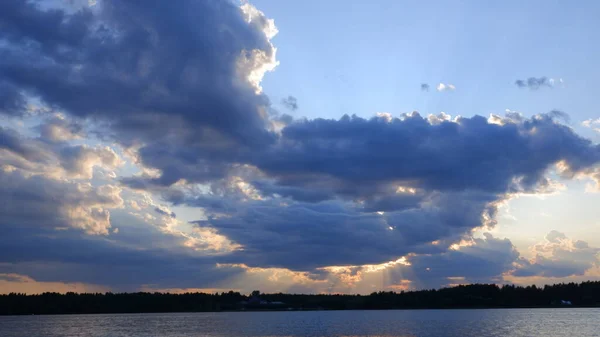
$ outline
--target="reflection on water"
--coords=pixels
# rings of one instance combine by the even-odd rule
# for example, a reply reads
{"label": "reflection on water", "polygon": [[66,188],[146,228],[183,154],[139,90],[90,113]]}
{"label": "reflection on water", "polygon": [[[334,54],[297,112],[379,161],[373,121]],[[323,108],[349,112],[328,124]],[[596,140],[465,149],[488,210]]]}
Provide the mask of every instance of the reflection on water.
{"label": "reflection on water", "polygon": [[298,336],[319,337],[357,337],[367,336],[390,337],[424,337],[537,336],[552,337],[572,336],[583,337],[600,336],[600,309],[505,309],[501,310],[416,310],[394,311],[326,311],[304,312],[252,312],[212,313],[153,314],[107,315],[27,316],[0,316],[0,337],[60,336],[85,337],[136,337],[159,336],[180,337],[294,337]]}

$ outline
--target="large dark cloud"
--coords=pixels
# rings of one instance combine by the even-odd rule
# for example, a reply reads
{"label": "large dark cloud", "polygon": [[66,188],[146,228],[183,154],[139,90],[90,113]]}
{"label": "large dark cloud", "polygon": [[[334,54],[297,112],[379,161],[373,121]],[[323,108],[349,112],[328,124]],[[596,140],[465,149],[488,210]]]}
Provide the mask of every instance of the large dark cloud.
{"label": "large dark cloud", "polygon": [[[307,185],[312,181],[319,181],[317,189],[325,187],[347,195],[358,194],[364,196],[365,186],[376,192],[379,184],[393,184],[425,189],[446,191],[477,190],[503,194],[514,188],[530,189],[538,183],[549,166],[564,159],[575,171],[594,164],[600,159],[600,148],[589,141],[576,135],[571,129],[556,122],[551,115],[540,115],[520,122],[505,119],[502,124],[495,124],[480,116],[433,123],[417,114],[412,114],[404,118],[388,121],[383,118],[366,119],[346,116],[339,120],[318,119],[294,123],[283,129],[281,141],[255,160],[255,164],[285,187]],[[512,183],[515,178],[520,178],[520,187]]]}
{"label": "large dark cloud", "polygon": [[[69,119],[47,119],[38,138],[27,138],[7,129],[0,129],[2,200],[12,200],[23,207],[3,209],[0,225],[11,230],[4,243],[5,260],[32,263],[43,258],[39,253],[57,249],[51,262],[69,261],[88,271],[99,261],[113,261],[117,257],[100,258],[104,250],[134,253],[123,260],[123,270],[136,270],[149,279],[174,281],[189,267],[196,276],[201,270],[192,266],[196,262],[212,274],[215,262],[242,263],[252,267],[280,267],[306,271],[325,266],[373,264],[410,256],[413,266],[430,266],[427,275],[415,270],[415,277],[437,279],[459,277],[461,265],[475,265],[467,280],[495,280],[517,258],[509,242],[488,237],[458,250],[448,250],[451,244],[469,236],[474,228],[494,224],[497,203],[513,193],[534,193],[551,187],[546,171],[561,161],[571,173],[587,172],[600,162],[600,148],[559,123],[556,112],[527,118],[517,115],[449,119],[446,115],[423,117],[414,112],[395,119],[388,115],[367,119],[354,116],[331,119],[296,120],[276,112],[258,86],[261,75],[275,65],[275,50],[269,40],[275,32],[273,24],[254,8],[217,0],[177,1],[104,0],[93,10],[44,9],[34,1],[9,0],[0,2],[0,112],[15,117],[29,115],[32,102],[42,106],[38,113],[62,111]],[[108,244],[96,238],[89,259],[71,259],[60,249],[80,231],[57,232],[57,239],[31,235],[36,225],[46,237],[54,227],[77,227],[90,234],[107,234],[110,227],[107,209],[122,206],[117,187],[102,187],[78,181],[94,178],[96,168],[112,169],[120,163],[112,148],[68,143],[85,135],[80,123],[88,123],[100,140],[116,142],[128,149],[145,173],[120,180],[125,186],[159,193],[172,204],[202,208],[206,218],[199,220],[194,228],[225,236],[243,248],[202,260],[166,254],[160,249],[143,252],[130,249],[131,241]],[[152,278],[144,267],[156,263],[178,265],[172,276]],[[152,204],[150,218],[157,215],[175,221],[173,212]],[[535,79],[521,84],[538,88],[551,80]],[[516,273],[528,274],[525,261]],[[171,235],[174,230],[166,225],[162,230]],[[30,252],[19,247],[41,247]]]}
{"label": "large dark cloud", "polygon": [[[181,178],[192,180],[212,179],[225,173],[228,166],[238,154],[273,141],[266,117],[269,102],[266,96],[256,93],[255,78],[273,59],[275,51],[264,31],[270,24],[259,12],[249,7],[244,11],[228,1],[207,0],[199,1],[184,0],[175,2],[159,1],[150,6],[142,1],[101,1],[97,14],[85,8],[71,14],[59,9],[42,9],[33,1],[10,0],[0,3],[0,54],[0,82],[3,88],[1,106],[5,112],[13,113],[30,97],[37,97],[44,104],[80,117],[92,118],[109,126],[108,133],[124,144],[143,143],[140,159],[147,165],[162,168],[164,178],[156,182],[169,185]],[[180,159],[173,164],[167,157]],[[186,166],[201,168],[192,172]]]}
{"label": "large dark cloud", "polygon": [[[389,261],[410,253],[422,253],[445,248],[477,227],[495,224],[496,203],[505,200],[510,193],[536,193],[552,189],[546,173],[555,163],[564,162],[574,173],[596,165],[600,157],[598,146],[579,136],[555,119],[556,112],[527,119],[521,116],[495,117],[488,120],[482,117],[460,118],[454,121],[426,118],[413,114],[397,119],[345,117],[340,120],[316,120],[295,122],[284,128],[279,143],[258,153],[251,161],[260,171],[243,178],[244,186],[229,182],[230,189],[214,189],[208,194],[165,193],[165,197],[172,202],[204,208],[209,219],[198,222],[199,226],[211,227],[243,246],[244,250],[230,256],[228,262],[241,261],[252,266],[285,267],[302,270],[331,265],[355,265]],[[431,243],[439,240],[447,244],[435,247]]]}
{"label": "large dark cloud", "polygon": [[[286,206],[285,200],[243,201],[228,209],[219,208],[212,210],[215,214],[209,213],[209,220],[199,221],[198,225],[214,228],[232,240],[242,245],[244,249],[224,257],[222,261],[231,263],[242,262],[250,266],[290,268],[296,270],[307,270],[332,265],[348,265],[375,264],[392,260],[409,253],[430,253],[442,251],[473,228],[480,226],[484,223],[484,214],[494,213],[496,209],[488,204],[495,200],[494,196],[476,193],[446,194],[434,193],[419,203],[405,209],[382,213],[367,212],[359,205],[346,202],[331,201],[315,203],[291,202]],[[224,211],[228,216],[220,216]]]}
{"label": "large dark cloud", "polygon": [[503,274],[514,269],[513,264],[519,258],[519,254],[509,239],[497,239],[490,234],[486,233],[484,238],[476,238],[469,241],[466,245],[437,254],[416,255],[407,259],[411,266],[400,266],[392,270],[392,279],[408,279],[413,280],[413,286],[420,288],[428,288],[444,286],[451,284],[480,283],[502,283]]}
{"label": "large dark cloud", "polygon": [[[78,116],[96,118],[110,126],[109,133],[125,144],[142,143],[138,158],[144,165],[162,170],[160,176],[145,180],[149,184],[170,185],[182,178],[192,182],[206,182],[226,176],[235,165],[250,163],[278,179],[281,186],[294,186],[301,173],[308,179],[320,179],[322,174],[337,179],[344,189],[350,179],[360,187],[367,181],[377,184],[396,181],[429,189],[481,189],[503,193],[513,177],[522,177],[523,184],[534,185],[548,165],[565,155],[597,160],[597,152],[567,128],[552,122],[548,116],[520,123],[492,124],[482,117],[462,118],[457,122],[443,121],[434,125],[417,115],[387,122],[382,118],[367,120],[355,117],[345,117],[338,121],[319,119],[292,123],[283,129],[280,141],[270,130],[268,99],[246,80],[271,61],[275,52],[264,30],[273,29],[263,15],[253,10],[242,11],[228,1],[198,1],[158,2],[154,7],[135,1],[103,1],[97,15],[85,9],[72,14],[57,10],[41,10],[34,2],[9,1],[2,5],[3,38],[7,41],[0,67],[0,79],[26,94],[37,96],[45,103]],[[549,150],[535,146],[559,146]]]}
{"label": "large dark cloud", "polygon": [[[115,290],[126,291],[138,291],[142,285],[154,285],[164,287],[185,288],[214,287],[220,284],[223,280],[242,272],[241,270],[217,268],[214,257],[206,256],[194,256],[177,246],[177,242],[129,215],[118,218],[112,222],[122,230],[110,240],[96,236],[92,237],[73,232],[63,231],[57,232],[53,230],[41,228],[34,229],[11,224],[6,226],[4,219],[0,219],[4,234],[0,238],[0,273],[16,273],[30,276],[39,281],[59,282],[80,282],[105,285]],[[148,246],[149,241],[154,243]]]}

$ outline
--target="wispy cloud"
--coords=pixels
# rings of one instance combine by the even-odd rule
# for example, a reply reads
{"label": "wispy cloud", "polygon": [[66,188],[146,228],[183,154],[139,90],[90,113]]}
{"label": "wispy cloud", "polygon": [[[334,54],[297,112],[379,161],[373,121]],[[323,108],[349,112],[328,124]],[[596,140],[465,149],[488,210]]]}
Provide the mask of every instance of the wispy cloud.
{"label": "wispy cloud", "polygon": [[565,85],[562,78],[556,79],[543,76],[541,77],[530,77],[524,80],[519,79],[515,81],[516,85],[521,88],[528,88],[534,90],[536,90],[542,87],[546,87],[553,88],[557,84]]}
{"label": "wispy cloud", "polygon": [[295,111],[297,110],[299,106],[298,105],[297,98],[291,95],[283,99],[282,100],[282,104],[287,108],[290,110]]}
{"label": "wispy cloud", "polygon": [[[456,89],[455,85],[448,83],[442,83],[440,82],[435,88],[438,92],[447,91],[453,91]],[[420,86],[421,91],[428,92],[429,92],[431,88],[430,84],[426,83],[422,83]]]}

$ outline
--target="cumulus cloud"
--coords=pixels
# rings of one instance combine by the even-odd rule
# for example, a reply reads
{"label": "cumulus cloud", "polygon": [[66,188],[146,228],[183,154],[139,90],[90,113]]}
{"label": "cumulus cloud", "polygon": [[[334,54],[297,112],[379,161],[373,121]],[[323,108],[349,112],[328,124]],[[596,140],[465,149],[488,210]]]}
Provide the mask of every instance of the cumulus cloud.
{"label": "cumulus cloud", "polygon": [[296,111],[298,109],[298,105],[297,100],[294,96],[288,96],[282,100],[282,103],[284,106],[292,111]]}
{"label": "cumulus cloud", "polygon": [[[260,203],[242,208],[226,217],[210,218],[197,224],[214,228],[235,242],[240,244],[244,249],[223,259],[232,262],[238,261],[253,266],[288,268],[298,270],[305,270],[332,265],[347,265],[374,264],[392,260],[414,251],[428,251],[431,241],[451,237],[456,238],[473,227],[480,225],[480,218],[485,206],[483,202],[477,206],[454,203],[453,207],[462,207],[469,217],[458,219],[447,211],[447,200],[435,200],[434,204],[412,209],[382,214],[366,213],[355,210],[350,206],[332,202],[313,204],[294,203],[287,206],[276,204]],[[361,254],[356,254],[356,248],[360,246]]]}
{"label": "cumulus cloud", "polygon": [[94,187],[86,183],[74,183],[57,180],[39,175],[28,176],[17,170],[9,170],[5,169],[0,171],[0,180],[3,187],[0,191],[0,200],[3,200],[0,207],[0,226],[13,226],[34,227],[45,226],[53,228],[59,228],[70,227],[80,229],[90,234],[97,234],[108,235],[111,227],[109,209],[121,207],[124,202],[120,196],[121,189],[115,186],[109,185]]}
{"label": "cumulus cloud", "polygon": [[32,174],[42,174],[48,177],[71,179],[92,179],[95,169],[110,173],[124,164],[121,158],[112,148],[105,146],[72,145],[67,142],[54,143],[45,141],[50,140],[44,137],[44,127],[49,124],[43,124],[35,129],[40,129],[41,137],[37,138],[27,137],[14,130],[0,126],[0,166],[6,169],[17,168]]}
{"label": "cumulus cloud", "polygon": [[[276,49],[270,41],[278,31],[273,21],[247,3],[239,7],[228,1],[163,1],[148,7],[144,2],[105,0],[95,6],[48,10],[33,1],[2,1],[0,5],[0,113],[41,122],[34,137],[4,127],[0,128],[0,200],[10,200],[0,206],[0,225],[12,234],[0,239],[0,261],[16,262],[17,268],[0,272],[27,275],[44,282],[55,280],[60,271],[73,276],[69,281],[89,283],[92,278],[109,285],[158,284],[165,288],[210,287],[219,287],[218,281],[236,275],[278,275],[276,280],[326,288],[334,282],[350,283],[382,263],[402,271],[393,285],[405,285],[408,274],[426,284],[444,284],[462,277],[464,281],[495,280],[519,258],[511,243],[491,236],[471,239],[473,229],[494,226],[498,204],[518,193],[548,193],[554,186],[547,173],[559,163],[573,175],[594,171],[600,159],[600,148],[561,123],[561,114],[552,112],[527,118],[512,112],[504,116],[452,117],[444,113],[424,117],[415,112],[395,117],[386,112],[369,119],[349,115],[338,119],[296,119],[275,112],[260,85],[262,77],[277,66]],[[171,209],[171,205],[193,208],[177,215],[195,214],[197,221],[185,224]],[[28,266],[41,260],[58,268],[48,274]],[[439,83],[437,91],[454,91],[454,85]],[[298,103],[290,97],[283,103],[295,111]],[[520,273],[526,273],[526,262],[518,259]],[[124,166],[125,176],[111,179]],[[84,250],[85,254],[70,256],[71,250]],[[547,262],[542,259],[529,263],[536,266]],[[531,82],[539,87],[552,81]],[[30,106],[39,106],[33,118]]]}
{"label": "cumulus cloud", "polygon": [[91,147],[84,145],[65,147],[60,153],[60,159],[61,165],[66,171],[70,173],[73,178],[78,178],[91,179],[93,176],[93,170],[97,167],[104,169],[110,172],[122,165],[122,161],[115,151],[109,147]]}
{"label": "cumulus cloud", "polygon": [[26,137],[14,130],[0,127],[0,179],[3,187],[0,192],[1,207],[0,226],[37,228],[46,227],[58,229],[75,228],[94,235],[108,235],[111,229],[110,210],[122,207],[121,188],[110,184],[91,184],[88,180],[92,178],[92,173],[95,168],[113,169],[120,163],[117,155],[108,147],[95,149],[84,146],[73,146],[69,144],[59,144],[47,143],[36,138]]}
{"label": "cumulus cloud", "polygon": [[85,136],[83,132],[83,126],[79,123],[69,120],[61,115],[57,115],[43,122],[39,127],[42,139],[51,142],[64,142],[82,138]]}
{"label": "cumulus cloud", "polygon": [[583,126],[591,129],[596,132],[600,132],[600,118],[596,119],[589,119],[582,122],[582,124]]}
{"label": "cumulus cloud", "polygon": [[550,88],[554,87],[556,83],[564,84],[563,78],[557,79],[549,78],[544,76],[538,78],[534,77],[530,77],[524,80],[516,80],[515,83],[518,87],[523,88],[528,88],[532,90],[536,90],[542,87],[550,87]]}
{"label": "cumulus cloud", "polygon": [[326,292],[357,293],[368,293],[385,289],[394,291],[449,286],[474,282],[489,283],[502,283],[504,273],[513,269],[513,265],[520,255],[509,240],[496,238],[486,232],[482,238],[468,238],[450,249],[428,254],[415,254],[382,264],[334,266],[322,267],[310,272],[297,272],[279,268],[258,268],[245,265],[222,265],[227,268],[242,268],[245,272],[243,280],[248,281],[248,275],[262,275],[261,281],[276,289],[282,287],[303,288]]}
{"label": "cumulus cloud", "polygon": [[513,274],[514,276],[521,277],[540,276],[547,277],[564,277],[582,275],[588,270],[592,268],[600,265],[599,248],[590,247],[587,242],[579,240],[571,240],[563,233],[553,230],[547,234],[544,241],[532,247],[532,252],[536,255],[531,259],[522,258],[518,260],[516,269]]}
{"label": "cumulus cloud", "polygon": [[[537,194],[555,190],[554,183],[545,176],[559,161],[575,172],[582,172],[595,165],[600,158],[598,146],[579,136],[556,120],[557,112],[528,118],[511,116],[494,121],[478,116],[470,118],[425,118],[413,112],[397,118],[381,116],[370,119],[346,116],[339,120],[314,119],[293,122],[283,129],[277,144],[257,153],[246,167],[240,167],[235,179],[217,180],[207,192],[177,186],[152,190],[162,194],[167,200],[177,204],[203,208],[207,219],[196,222],[200,228],[212,228],[244,248],[224,258],[229,263],[242,262],[252,267],[269,267],[309,270],[330,265],[356,265],[394,260],[403,255],[443,250],[475,228],[494,225],[498,204],[517,193]],[[357,246],[362,248],[362,254],[354,254]],[[433,241],[444,243],[434,247]]]}
{"label": "cumulus cloud", "polygon": [[586,188],[586,191],[596,192],[600,191],[600,169],[596,168],[595,170],[591,170],[587,172],[584,176],[592,180],[593,183],[588,185]]}
{"label": "cumulus cloud", "polygon": [[[189,180],[209,180],[225,174],[234,159],[252,148],[272,142],[274,136],[267,128],[268,99],[259,90],[258,83],[264,74],[276,66],[275,49],[269,41],[277,32],[273,22],[249,4],[238,7],[229,2],[179,0],[176,5],[165,2],[150,7],[136,2],[123,2],[106,0],[96,13],[85,7],[73,13],[61,9],[44,10],[34,1],[5,1],[0,6],[2,28],[0,37],[7,42],[1,46],[4,57],[0,63],[0,82],[4,86],[0,110],[13,114],[24,113],[17,108],[34,96],[44,103],[81,118],[91,118],[111,127],[103,132],[125,145],[141,143],[140,158],[143,163],[161,169],[164,173],[159,183],[170,184],[183,175]],[[175,162],[165,160],[167,156],[183,158]]]}
{"label": "cumulus cloud", "polygon": [[439,83],[436,88],[436,90],[441,92],[444,91],[453,91],[456,89],[454,85],[452,84],[446,83],[448,84],[440,83]]}
{"label": "cumulus cloud", "polygon": [[78,178],[91,179],[93,176],[93,170],[98,167],[106,170],[110,172],[123,164],[121,160],[114,150],[109,147],[91,147],[84,145],[65,147],[60,153],[60,158],[61,166],[74,178]]}
{"label": "cumulus cloud", "polygon": [[496,238],[488,233],[484,233],[484,238],[470,238],[458,245],[453,245],[451,249],[439,254],[431,254],[417,255],[407,258],[408,266],[399,266],[395,272],[395,278],[415,280],[413,286],[420,288],[428,288],[452,285],[458,283],[502,283],[504,273],[512,269],[512,265],[520,256],[510,240]]}
{"label": "cumulus cloud", "polygon": [[[283,186],[300,186],[321,179],[317,185],[343,195],[368,197],[392,184],[428,190],[457,191],[471,189],[496,193],[505,193],[513,189],[532,189],[550,166],[562,160],[571,168],[577,171],[596,164],[600,158],[600,148],[589,141],[576,135],[571,129],[555,121],[553,115],[539,115],[518,123],[495,124],[480,116],[432,123],[418,114],[414,113],[390,121],[380,118],[366,119],[346,116],[339,120],[318,119],[293,123],[284,129],[280,143],[261,156],[255,157],[254,164],[275,179]],[[514,178],[521,178],[518,187],[513,184]]]}

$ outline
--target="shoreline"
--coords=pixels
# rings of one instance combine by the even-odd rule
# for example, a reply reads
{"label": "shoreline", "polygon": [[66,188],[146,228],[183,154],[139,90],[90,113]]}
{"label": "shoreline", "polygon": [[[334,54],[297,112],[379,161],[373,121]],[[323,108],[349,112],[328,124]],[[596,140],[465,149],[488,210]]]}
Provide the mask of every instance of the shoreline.
{"label": "shoreline", "polygon": [[183,314],[187,313],[191,314],[198,313],[254,313],[259,312],[263,313],[270,312],[309,312],[356,311],[413,311],[436,310],[503,310],[526,309],[600,309],[600,305],[594,306],[525,306],[503,307],[439,307],[417,308],[385,308],[367,309],[363,308],[357,309],[291,309],[293,310],[284,309],[241,310],[197,311],[169,311],[147,312],[108,312],[88,313],[82,312],[38,314],[25,313],[23,314],[0,314],[0,317],[44,316],[60,316],[105,315],[129,315],[162,314]]}

